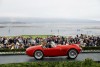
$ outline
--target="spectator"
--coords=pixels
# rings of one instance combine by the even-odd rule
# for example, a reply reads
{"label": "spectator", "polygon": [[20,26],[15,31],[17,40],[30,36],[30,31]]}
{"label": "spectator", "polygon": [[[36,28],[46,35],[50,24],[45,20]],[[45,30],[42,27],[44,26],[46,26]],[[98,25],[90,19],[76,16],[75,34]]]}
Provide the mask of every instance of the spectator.
{"label": "spectator", "polygon": [[5,37],[0,37],[0,48],[5,48],[14,49],[18,49],[25,48],[36,45],[41,44],[41,43],[44,39],[46,42],[46,44],[50,44],[51,40],[52,41],[57,44],[65,45],[68,44],[66,45],[71,44],[79,44],[84,47],[86,46],[90,47],[93,46],[97,47],[100,46],[100,36],[92,36],[94,35],[90,36],[81,34],[82,35],[76,35],[75,37],[69,36],[69,37],[55,36],[50,36],[46,38],[43,39],[43,38],[36,37],[34,40],[32,37],[25,38],[21,37],[22,36],[12,38],[10,37],[11,38],[7,37],[9,38]]}
{"label": "spectator", "polygon": [[13,42],[11,45],[11,50],[16,48],[15,47],[15,46]]}

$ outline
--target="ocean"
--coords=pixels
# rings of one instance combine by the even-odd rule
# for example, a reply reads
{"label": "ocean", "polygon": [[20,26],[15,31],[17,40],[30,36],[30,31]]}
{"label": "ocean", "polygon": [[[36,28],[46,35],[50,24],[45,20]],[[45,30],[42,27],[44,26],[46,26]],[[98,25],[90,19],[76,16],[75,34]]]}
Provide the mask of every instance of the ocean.
{"label": "ocean", "polygon": [[38,23],[36,22],[24,24],[17,24],[19,23],[15,24],[1,24],[0,26],[4,26],[5,27],[1,27],[0,30],[0,36],[12,36],[27,35],[54,35],[69,36],[74,36],[78,34],[82,34],[95,35],[100,35],[100,24],[98,21],[97,23],[91,22],[41,22],[41,21]]}

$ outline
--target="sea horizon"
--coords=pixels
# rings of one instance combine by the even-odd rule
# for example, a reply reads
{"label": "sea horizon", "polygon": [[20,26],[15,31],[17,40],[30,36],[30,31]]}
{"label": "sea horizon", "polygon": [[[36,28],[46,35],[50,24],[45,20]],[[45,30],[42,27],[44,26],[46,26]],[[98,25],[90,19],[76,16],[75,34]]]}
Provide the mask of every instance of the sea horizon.
{"label": "sea horizon", "polygon": [[99,21],[89,20],[83,20],[85,21],[81,20],[69,20],[71,19],[67,20],[49,20],[51,19],[47,20],[48,19],[44,20],[46,19],[40,20],[42,19],[38,20],[32,20],[32,18],[30,23],[30,20],[25,22],[26,18],[22,23],[22,20],[15,20],[7,22],[1,22],[0,25],[0,31],[3,31],[1,32],[0,32],[0,36],[9,36],[24,35],[63,35],[63,36],[67,35],[65,36],[70,35],[74,36],[72,35],[83,34],[98,35],[100,34],[100,23]]}

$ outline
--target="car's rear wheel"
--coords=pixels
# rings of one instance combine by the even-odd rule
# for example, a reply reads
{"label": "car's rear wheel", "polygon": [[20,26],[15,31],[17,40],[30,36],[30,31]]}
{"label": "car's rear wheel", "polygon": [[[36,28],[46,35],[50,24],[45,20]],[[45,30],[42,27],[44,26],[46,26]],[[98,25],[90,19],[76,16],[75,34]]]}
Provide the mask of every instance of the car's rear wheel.
{"label": "car's rear wheel", "polygon": [[37,50],[36,52],[35,50],[34,57],[36,60],[39,60],[43,58],[43,52],[39,50]]}
{"label": "car's rear wheel", "polygon": [[78,54],[77,50],[73,49],[72,49],[68,51],[68,59],[75,59],[76,58]]}

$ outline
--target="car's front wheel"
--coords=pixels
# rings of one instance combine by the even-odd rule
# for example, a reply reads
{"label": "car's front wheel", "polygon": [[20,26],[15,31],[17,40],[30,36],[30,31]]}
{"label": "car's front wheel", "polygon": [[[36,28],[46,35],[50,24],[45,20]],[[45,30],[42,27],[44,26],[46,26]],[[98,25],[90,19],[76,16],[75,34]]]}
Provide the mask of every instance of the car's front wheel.
{"label": "car's front wheel", "polygon": [[68,51],[68,58],[71,59],[75,59],[76,58],[78,54],[77,50],[73,49],[72,49]]}
{"label": "car's front wheel", "polygon": [[39,60],[43,58],[43,52],[39,50],[37,50],[36,52],[35,50],[34,57],[36,60]]}

